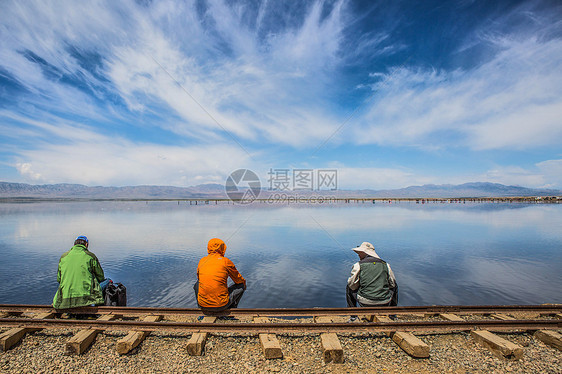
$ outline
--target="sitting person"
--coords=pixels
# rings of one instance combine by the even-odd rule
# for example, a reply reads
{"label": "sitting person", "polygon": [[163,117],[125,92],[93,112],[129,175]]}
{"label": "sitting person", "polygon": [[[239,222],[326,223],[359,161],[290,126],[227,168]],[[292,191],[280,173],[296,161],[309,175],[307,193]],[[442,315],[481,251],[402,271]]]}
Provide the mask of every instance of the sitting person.
{"label": "sitting person", "polygon": [[365,242],[356,248],[352,248],[358,255],[360,260],[354,264],[349,278],[347,283],[346,292],[347,306],[352,307],[363,306],[361,307],[378,306],[396,306],[398,302],[398,288],[394,274],[389,265],[379,257],[371,243]]}
{"label": "sitting person", "polygon": [[95,305],[104,305],[104,297],[100,285],[105,279],[103,270],[96,256],[88,250],[89,243],[86,236],[78,236],[72,248],[61,256],[58,265],[57,279],[59,286],[53,300],[53,307],[56,309],[64,309]]}
{"label": "sitting person", "polygon": [[[231,308],[236,308],[246,288],[246,282],[236,268],[232,261],[225,257],[226,245],[222,240],[214,238],[208,242],[208,255],[200,260],[197,269],[197,276],[198,280],[194,286],[197,302],[203,312],[219,312]],[[227,280],[229,276],[235,283],[227,288]]]}

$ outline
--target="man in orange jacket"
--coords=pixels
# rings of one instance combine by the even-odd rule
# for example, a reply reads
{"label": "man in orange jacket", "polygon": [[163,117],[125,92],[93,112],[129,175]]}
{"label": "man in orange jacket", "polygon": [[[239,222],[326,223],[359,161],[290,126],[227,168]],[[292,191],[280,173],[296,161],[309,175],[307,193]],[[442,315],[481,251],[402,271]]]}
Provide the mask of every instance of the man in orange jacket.
{"label": "man in orange jacket", "polygon": [[[198,304],[203,311],[214,312],[219,312],[229,308],[236,308],[246,288],[246,282],[236,268],[232,261],[225,257],[226,245],[221,239],[213,238],[208,243],[208,255],[200,260],[198,265],[197,272],[198,281],[195,283],[194,288]],[[235,283],[227,288],[227,280],[229,276]]]}

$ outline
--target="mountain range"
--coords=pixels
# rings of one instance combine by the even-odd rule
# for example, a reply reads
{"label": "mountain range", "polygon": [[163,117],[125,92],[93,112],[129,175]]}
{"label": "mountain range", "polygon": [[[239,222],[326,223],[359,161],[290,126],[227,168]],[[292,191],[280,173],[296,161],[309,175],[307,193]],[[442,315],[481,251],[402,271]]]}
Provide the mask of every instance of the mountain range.
{"label": "mountain range", "polygon": [[[223,184],[203,184],[189,187],[157,186],[146,185],[117,187],[89,186],[78,184],[53,184],[35,185],[20,183],[0,182],[0,198],[39,198],[46,199],[57,198],[88,199],[214,199],[228,198]],[[525,196],[562,196],[562,190],[550,189],[538,189],[483,182],[476,182],[457,185],[444,184],[440,185],[431,184],[420,186],[412,186],[400,189],[380,190],[365,189],[361,190],[313,191],[270,191],[262,188],[259,198],[266,198],[276,193],[283,193],[289,195],[309,196],[313,195],[332,196],[339,198],[450,198],[468,197],[502,197]]]}

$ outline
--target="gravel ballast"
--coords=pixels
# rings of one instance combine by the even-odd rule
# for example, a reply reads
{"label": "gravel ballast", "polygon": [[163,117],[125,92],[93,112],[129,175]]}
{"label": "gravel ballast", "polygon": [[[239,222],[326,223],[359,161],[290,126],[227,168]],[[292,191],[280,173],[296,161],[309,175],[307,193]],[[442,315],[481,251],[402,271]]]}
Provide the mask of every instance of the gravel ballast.
{"label": "gravel ballast", "polygon": [[204,356],[190,357],[185,349],[190,333],[152,334],[129,354],[120,356],[116,351],[117,342],[126,333],[114,332],[100,333],[90,348],[80,356],[70,356],[65,353],[65,344],[76,331],[51,329],[29,334],[17,345],[6,352],[0,352],[0,372],[5,373],[183,373],[195,372],[206,373],[260,373],[267,372],[290,373],[498,373],[562,373],[562,353],[546,345],[527,333],[497,334],[525,348],[523,358],[517,361],[510,361],[496,357],[489,351],[472,340],[467,333],[416,335],[431,347],[430,357],[426,359],[414,359],[402,351],[386,334],[338,335],[344,351],[344,364],[324,363],[320,336],[316,334],[282,334],[278,336],[284,355],[283,359],[265,360],[257,336],[234,334],[210,334]]}

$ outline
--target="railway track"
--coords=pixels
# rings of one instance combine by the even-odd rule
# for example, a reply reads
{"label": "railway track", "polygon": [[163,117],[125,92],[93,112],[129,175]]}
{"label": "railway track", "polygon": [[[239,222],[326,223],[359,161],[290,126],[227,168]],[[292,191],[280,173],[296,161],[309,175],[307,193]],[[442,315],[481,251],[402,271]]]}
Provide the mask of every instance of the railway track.
{"label": "railway track", "polygon": [[[557,314],[562,312],[562,304],[544,304],[540,305],[489,305],[447,306],[414,306],[343,308],[260,308],[232,309],[213,315],[222,316],[282,316],[305,316],[356,315],[363,316],[377,314],[391,315],[400,314],[411,314],[452,313],[463,314],[488,315],[500,313],[528,313]],[[62,311],[66,312],[90,314],[109,314],[146,315],[150,314],[169,315],[194,315],[198,316],[202,314],[201,310],[197,308],[164,308],[142,307],[118,307],[98,306],[96,307],[85,307]],[[6,304],[0,304],[0,313],[23,313],[30,312],[34,313],[59,312],[48,305]]]}
{"label": "railway track", "polygon": [[[81,354],[94,341],[97,334],[104,331],[128,331],[128,336],[117,344],[119,354],[129,353],[151,332],[178,332],[192,334],[186,349],[192,355],[203,355],[207,335],[228,333],[258,335],[266,358],[282,358],[282,349],[274,334],[300,333],[321,334],[325,361],[343,362],[343,351],[336,334],[387,334],[405,351],[413,357],[428,357],[430,348],[413,334],[466,332],[497,355],[510,359],[521,358],[522,347],[515,347],[508,341],[491,333],[496,331],[507,332],[529,332],[539,339],[562,350],[559,331],[562,327],[562,304],[542,305],[440,306],[379,307],[361,308],[254,309],[234,309],[212,316],[203,317],[200,309],[123,307],[87,307],[63,311],[44,305],[0,305],[0,350],[7,350],[20,341],[25,335],[43,329],[71,329],[80,331],[67,343],[67,352]],[[91,319],[75,319],[71,317],[89,315]],[[349,316],[361,317],[348,322]]]}

